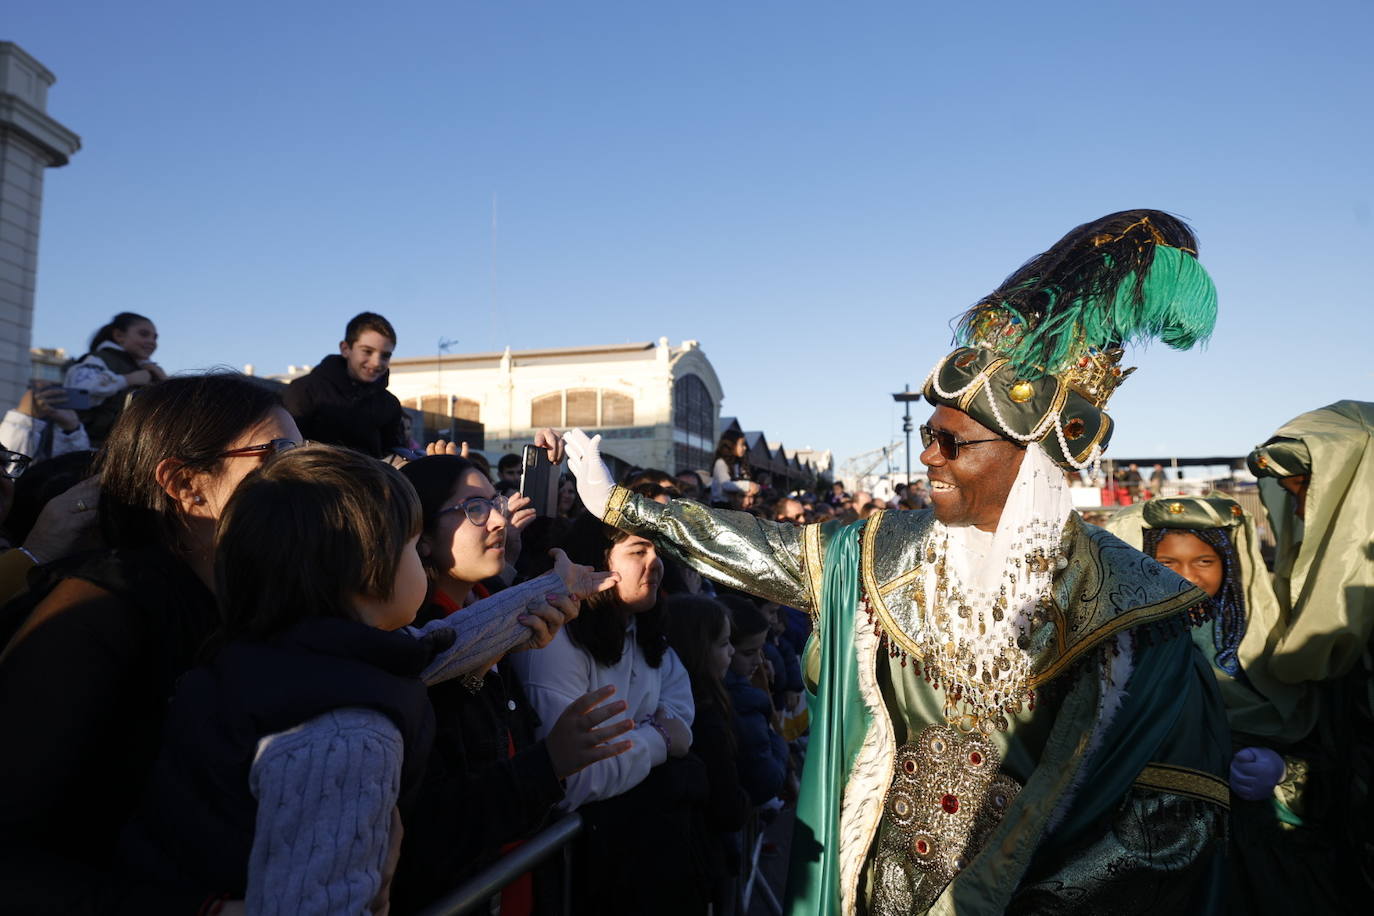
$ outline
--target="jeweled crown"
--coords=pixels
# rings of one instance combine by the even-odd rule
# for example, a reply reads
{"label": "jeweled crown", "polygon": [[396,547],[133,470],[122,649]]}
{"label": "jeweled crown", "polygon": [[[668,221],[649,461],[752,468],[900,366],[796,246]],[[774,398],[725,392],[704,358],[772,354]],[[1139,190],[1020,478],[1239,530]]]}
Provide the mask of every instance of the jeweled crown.
{"label": "jeweled crown", "polygon": [[1117,347],[1102,349],[1089,346],[1070,367],[1062,371],[1061,376],[1065,384],[1099,409],[1103,409],[1118,386],[1134,371],[1134,367],[1123,369],[1119,365],[1124,355],[1124,349]]}

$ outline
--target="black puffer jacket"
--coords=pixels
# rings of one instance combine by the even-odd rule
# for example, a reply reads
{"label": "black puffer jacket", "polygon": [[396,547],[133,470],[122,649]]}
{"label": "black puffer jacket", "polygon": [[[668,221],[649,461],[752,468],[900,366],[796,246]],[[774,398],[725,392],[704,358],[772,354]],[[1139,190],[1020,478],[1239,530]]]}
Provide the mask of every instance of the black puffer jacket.
{"label": "black puffer jacket", "polygon": [[348,373],[346,360],[340,355],[329,355],[306,376],[294,380],[285,391],[284,403],[307,440],[348,447],[374,457],[381,457],[405,443],[400,401],[387,390],[389,374],[383,374],[376,382],[366,383],[355,380]]}
{"label": "black puffer jacket", "polygon": [[219,619],[213,596],[182,560],[158,548],[105,552],[37,568],[30,576],[30,592],[15,599],[0,615],[0,643],[8,639],[37,605],[43,621],[9,649],[0,664],[0,732],[4,737],[0,767],[0,913],[92,913],[119,910],[119,900],[132,911],[157,911],[166,901],[141,900],[137,888],[122,887],[111,870],[119,833],[143,792],[161,742],[167,705],[177,679],[190,668]]}

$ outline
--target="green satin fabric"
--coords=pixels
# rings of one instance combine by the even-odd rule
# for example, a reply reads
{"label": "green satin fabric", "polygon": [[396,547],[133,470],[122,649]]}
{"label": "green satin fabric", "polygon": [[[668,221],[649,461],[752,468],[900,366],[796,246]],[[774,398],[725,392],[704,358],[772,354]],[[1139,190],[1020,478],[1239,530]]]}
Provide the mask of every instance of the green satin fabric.
{"label": "green satin fabric", "polygon": [[807,654],[824,673],[808,698],[811,728],[792,843],[792,855],[788,887],[789,913],[836,914],[840,908],[839,821],[841,795],[872,718],[858,691],[849,687],[858,681],[856,654],[853,639],[853,618],[859,602],[859,530],[863,523],[856,523],[841,530],[826,547],[820,627]]}
{"label": "green satin fabric", "polygon": [[1369,643],[1374,624],[1374,403],[1342,401],[1297,417],[1277,430],[1274,436],[1302,441],[1310,456],[1311,470],[1304,522],[1298,525],[1293,501],[1269,478],[1260,480],[1261,491],[1278,543],[1273,586],[1284,613],[1284,628],[1273,648],[1271,668],[1277,678],[1287,683],[1324,680],[1350,672]]}

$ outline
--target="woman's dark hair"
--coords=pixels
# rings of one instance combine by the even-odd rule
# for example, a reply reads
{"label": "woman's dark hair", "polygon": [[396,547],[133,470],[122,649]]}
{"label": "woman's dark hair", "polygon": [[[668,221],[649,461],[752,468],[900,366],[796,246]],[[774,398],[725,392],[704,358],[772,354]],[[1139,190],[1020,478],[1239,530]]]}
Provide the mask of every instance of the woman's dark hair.
{"label": "woman's dark hair", "polygon": [[480,471],[469,459],[454,455],[430,455],[408,463],[399,470],[416,491],[422,510],[422,531],[427,534],[433,533],[440,509],[444,508],[460,479],[468,472],[474,470]]}
{"label": "woman's dark hair", "polygon": [[393,467],[346,448],[313,444],[282,453],[248,476],[229,500],[216,532],[215,579],[223,623],[223,639],[265,639],[310,616],[354,618],[353,599],[359,594],[384,600],[393,593],[403,549],[420,531],[422,516],[419,499],[410,483]]}
{"label": "woman's dark hair", "polygon": [[122,312],[115,315],[110,322],[101,327],[91,339],[88,352],[94,352],[102,343],[114,341],[114,332],[126,332],[135,324],[142,322],[152,324],[151,320],[139,314],[130,312]]}
{"label": "woman's dark hair", "polygon": [[[566,625],[569,637],[574,643],[587,651],[600,666],[609,667],[618,663],[623,654],[627,612],[613,587],[584,599],[581,613]],[[588,513],[576,520],[560,546],[573,562],[590,566],[599,571],[608,571],[608,559],[611,548],[632,535],[603,523]],[[636,640],[650,667],[659,668],[667,646],[664,634],[665,622],[661,601],[652,608],[634,615]]]}
{"label": "woman's dark hair", "polygon": [[727,465],[733,466],[739,459],[735,452],[737,443],[745,438],[742,432],[735,430],[728,430],[721,435],[715,454],[715,457],[726,461]]}
{"label": "woman's dark hair", "polygon": [[712,669],[710,654],[716,639],[728,618],[728,612],[720,602],[703,596],[691,595],[674,595],[663,601],[667,622],[667,642],[677,654],[689,676],[697,708],[714,705],[729,719],[732,715],[732,708],[722,680]]}
{"label": "woman's dark hair", "polygon": [[184,529],[178,504],[156,481],[157,466],[165,459],[173,459],[192,472],[213,473],[225,459],[219,457],[233,442],[282,404],[277,393],[236,373],[219,373],[173,379],[140,391],[120,414],[91,469],[101,477],[100,522],[105,541],[111,547],[177,546]]}
{"label": "woman's dark hair", "polygon": [[766,633],[770,628],[767,618],[752,600],[738,595],[724,594],[717,598],[730,612],[732,621],[731,640],[733,644],[761,633]]}

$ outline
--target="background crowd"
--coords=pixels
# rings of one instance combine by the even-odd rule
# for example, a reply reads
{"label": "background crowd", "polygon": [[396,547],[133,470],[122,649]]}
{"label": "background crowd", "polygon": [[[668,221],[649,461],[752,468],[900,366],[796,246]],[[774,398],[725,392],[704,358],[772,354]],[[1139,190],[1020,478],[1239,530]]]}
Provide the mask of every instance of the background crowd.
{"label": "background crowd", "polygon": [[[338,352],[286,388],[229,372],[169,378],[153,360],[158,332],[149,318],[125,312],[99,330],[59,384],[36,383],[4,420],[0,512],[7,548],[0,556],[0,727],[8,737],[0,765],[0,912],[332,912],[423,909],[569,811],[584,823],[568,857],[551,859],[500,892],[500,913],[557,912],[570,891],[573,912],[734,912],[753,859],[787,854],[760,834],[795,801],[807,729],[800,655],[811,625],[806,614],[718,588],[642,539],[608,527],[584,511],[566,474],[554,510],[540,517],[519,491],[522,455],[491,456],[440,440],[417,451],[386,377],[397,334],[386,318],[366,312],[349,322]],[[780,494],[738,462],[740,442],[725,438],[715,468],[680,473],[634,468],[621,482],[652,499],[694,498],[794,524],[865,515],[879,506],[868,493]]]}

